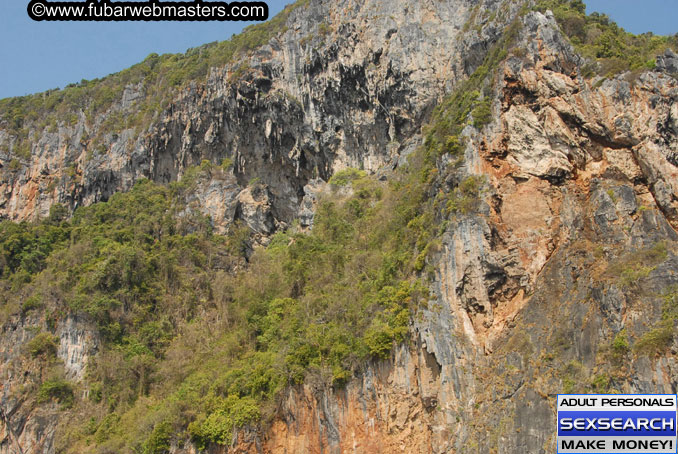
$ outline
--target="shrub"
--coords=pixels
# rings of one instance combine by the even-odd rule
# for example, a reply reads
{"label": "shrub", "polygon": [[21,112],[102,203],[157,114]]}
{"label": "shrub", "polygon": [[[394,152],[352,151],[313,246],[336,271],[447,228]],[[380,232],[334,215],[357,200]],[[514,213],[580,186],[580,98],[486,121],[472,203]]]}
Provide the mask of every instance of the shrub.
{"label": "shrub", "polygon": [[45,306],[44,305],[39,295],[33,295],[28,298],[23,302],[21,306],[21,310],[22,314],[26,314],[31,311],[39,309]]}
{"label": "shrub", "polygon": [[365,335],[364,340],[369,352],[372,356],[384,358],[388,357],[393,347],[394,339],[393,330],[385,323],[381,321],[375,321]]}
{"label": "shrub", "polygon": [[98,382],[94,382],[96,383],[91,384],[88,397],[92,402],[97,403],[101,402],[102,398],[103,388],[102,383]]}
{"label": "shrub", "polygon": [[563,392],[569,394],[575,392],[578,388],[578,384],[580,383],[580,379],[582,372],[583,365],[579,361],[573,360],[565,365],[563,372],[564,375],[562,379],[563,387]]}
{"label": "shrub", "polygon": [[322,22],[318,27],[318,31],[321,36],[324,36],[330,33],[330,29],[329,25],[325,22]]}
{"label": "shrub", "polygon": [[337,172],[330,178],[329,183],[336,186],[341,187],[346,186],[356,180],[366,177],[366,172],[358,169],[352,168],[348,168]]}
{"label": "shrub", "polygon": [[608,274],[617,278],[621,287],[626,288],[635,287],[640,280],[646,278],[656,267],[660,263],[664,261],[667,257],[667,252],[666,243],[659,242],[649,248],[639,250],[625,254],[610,265]]}
{"label": "shrub", "polygon": [[[656,327],[644,334],[634,345],[634,351],[638,354],[644,354],[648,356],[656,356],[666,353],[673,343],[676,322],[678,321],[678,289],[674,286],[668,288],[664,294],[664,301],[662,311],[662,319],[658,322]],[[657,253],[657,247],[652,249]],[[660,253],[662,248],[660,247]]]}
{"label": "shrub", "polygon": [[12,172],[18,171],[21,167],[21,164],[19,160],[15,158],[13,158],[10,162],[8,166],[8,169]]}
{"label": "shrub", "polygon": [[634,351],[639,354],[643,354],[649,356],[656,356],[665,353],[670,347],[673,341],[674,335],[674,320],[662,320],[657,327],[644,334],[634,345]]}
{"label": "shrub", "polygon": [[49,214],[47,221],[53,224],[57,224],[63,221],[67,218],[68,214],[68,209],[60,203],[55,203],[50,207]]}
{"label": "shrub", "polygon": [[59,338],[49,333],[41,332],[34,337],[27,345],[28,350],[32,357],[43,356],[47,358],[51,358],[56,356],[58,349]]}
{"label": "shrub", "polygon": [[602,347],[601,352],[604,358],[617,368],[621,368],[628,362],[626,357],[630,350],[630,346],[626,329],[621,329],[615,336],[609,344]]}
{"label": "shrub", "polygon": [[232,169],[234,165],[234,163],[232,159],[227,157],[223,159],[221,163],[221,167],[223,171],[228,171]]}
{"label": "shrub", "polygon": [[99,444],[103,443],[107,440],[114,434],[118,432],[120,428],[120,416],[115,413],[108,413],[102,420],[98,426],[94,435],[94,441]]}
{"label": "shrub", "polygon": [[486,125],[490,122],[492,118],[491,103],[491,99],[488,97],[486,97],[476,105],[471,114],[473,118],[473,123],[475,127],[479,129]]}
{"label": "shrub", "polygon": [[678,36],[663,37],[647,33],[639,35],[635,35],[628,33],[611,20],[607,15],[595,12],[589,15],[585,13],[581,0],[540,0],[535,7],[539,10],[544,11],[548,9],[552,10],[564,34],[569,37],[576,50],[585,57],[598,62],[595,67],[589,66],[585,74],[590,76],[596,74],[608,77],[628,70],[645,69],[652,69],[656,57],[668,47],[678,47]]}
{"label": "shrub", "polygon": [[480,204],[480,198],[482,185],[484,184],[484,177],[471,175],[464,179],[455,190],[447,203],[447,208],[448,212],[453,213],[469,214],[477,210]]}
{"label": "shrub", "polygon": [[625,329],[622,329],[615,337],[612,343],[612,349],[616,355],[625,355],[629,350],[629,344],[627,335]]}
{"label": "shrub", "polygon": [[62,379],[53,379],[43,382],[40,386],[38,392],[38,403],[45,403],[54,400],[60,403],[64,407],[71,407],[74,402],[74,395],[72,385],[68,382]]}
{"label": "shrub", "polygon": [[591,382],[591,387],[594,392],[600,392],[602,393],[608,391],[610,386],[610,377],[605,374],[597,374]]}
{"label": "shrub", "polygon": [[248,398],[241,399],[234,396],[229,397],[220,401],[217,409],[212,412],[207,416],[203,415],[188,426],[188,431],[192,439],[201,450],[206,449],[210,444],[225,445],[230,444],[233,434],[233,429],[237,427],[242,427],[256,421],[260,418],[259,408],[257,402]]}
{"label": "shrub", "polygon": [[142,454],[169,454],[171,447],[171,438],[173,431],[170,422],[164,421],[155,425],[151,434],[145,442],[143,443]]}

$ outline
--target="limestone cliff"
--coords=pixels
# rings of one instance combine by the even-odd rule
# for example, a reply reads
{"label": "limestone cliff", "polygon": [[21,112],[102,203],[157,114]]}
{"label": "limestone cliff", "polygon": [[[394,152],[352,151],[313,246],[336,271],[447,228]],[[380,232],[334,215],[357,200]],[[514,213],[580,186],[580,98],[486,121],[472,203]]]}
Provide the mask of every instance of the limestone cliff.
{"label": "limestone cliff", "polygon": [[[9,151],[1,157],[0,212],[6,219],[23,220],[46,216],[54,202],[72,209],[106,199],[144,177],[163,183],[179,180],[190,166],[230,159],[228,170],[202,180],[188,202],[209,215],[217,231],[241,218],[265,245],[270,235],[298,220],[303,227],[312,227],[315,203],[336,171],[355,166],[386,179],[424,142],[421,126],[430,120],[433,108],[483,64],[495,44],[507,50],[488,77],[482,95],[491,114],[485,122],[466,121],[460,138],[463,160],[446,153],[438,159],[434,191],[455,193],[469,180],[477,183],[473,209],[439,213],[440,239],[426,259],[433,301],[411,320],[411,340],[393,349],[390,359],[373,362],[343,387],[309,383],[286,390],[271,422],[238,431],[229,446],[210,446],[209,452],[248,453],[546,453],[555,449],[555,394],[570,391],[674,393],[678,384],[674,314],[670,319],[668,350],[654,348],[647,339],[678,303],[678,87],[675,54],[667,50],[654,71],[629,72],[610,78],[584,78],[586,61],[574,51],[550,12],[529,11],[530,2],[454,0],[437,1],[314,0],[291,11],[285,28],[265,45],[178,92],[170,104],[140,134],[129,128],[105,134],[101,143],[93,143],[106,117],[144,102],[144,85],[129,86],[108,111],[92,122],[80,111],[74,124],[61,123],[55,132],[26,123],[32,145],[30,159],[11,158],[13,138],[0,129],[0,144]],[[26,344],[46,320],[15,315],[2,330],[3,432],[0,453],[54,453],[54,435],[65,414],[55,405],[36,407],[12,400],[10,390],[22,385],[22,371],[32,368],[16,345]],[[58,355],[72,380],[81,380],[87,359],[97,354],[98,334],[86,321],[72,316],[52,328],[59,338]],[[198,453],[196,445],[175,443],[171,453]]]}
{"label": "limestone cliff", "polygon": [[[30,159],[19,158],[10,166],[17,139],[4,130],[0,135],[0,148],[8,151],[0,157],[4,176],[0,190],[0,214],[7,219],[20,220],[46,216],[52,203],[59,202],[71,208],[107,199],[113,192],[128,190],[136,180],[143,177],[162,182],[176,181],[188,167],[207,159],[219,165],[224,157],[232,160],[235,180],[241,190],[255,177],[267,185],[271,199],[270,223],[288,223],[297,216],[305,185],[314,178],[328,179],[336,169],[359,167],[372,171],[394,164],[435,104],[461,79],[481,63],[487,48],[500,36],[502,25],[516,13],[517,7],[506,1],[486,1],[481,6],[472,1],[415,3],[347,0],[342,2],[305,2],[290,13],[285,31],[277,34],[267,43],[222,68],[211,68],[206,81],[183,88],[143,131],[125,128],[106,131],[106,121],[114,115],[129,116],[147,101],[143,83],[128,85],[107,111],[88,120],[85,106],[71,119],[40,130],[40,122],[26,119],[23,126],[30,134]],[[465,32],[464,25],[482,17],[469,17],[482,8],[485,23],[472,33]],[[217,224],[231,222],[234,210],[219,213],[208,210]],[[239,205],[237,194],[229,189],[219,202],[223,206]],[[488,22],[489,15],[499,11],[493,22]],[[210,197],[207,188],[200,198]]]}

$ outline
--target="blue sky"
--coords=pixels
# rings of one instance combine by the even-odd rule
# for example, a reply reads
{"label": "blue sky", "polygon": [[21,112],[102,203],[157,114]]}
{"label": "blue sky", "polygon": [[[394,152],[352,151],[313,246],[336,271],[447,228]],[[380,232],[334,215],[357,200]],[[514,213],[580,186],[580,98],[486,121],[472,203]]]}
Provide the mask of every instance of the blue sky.
{"label": "blue sky", "polygon": [[[64,86],[69,83],[101,77],[123,69],[143,60],[149,53],[182,52],[189,48],[213,41],[227,39],[250,23],[234,22],[91,22],[34,22],[26,15],[26,6],[29,0],[1,0],[0,15],[0,98],[27,94]],[[678,0],[585,0],[589,11],[605,12],[629,31],[636,33],[651,31],[658,34],[672,34],[678,32]],[[279,12],[290,0],[267,0],[271,17]]]}
{"label": "blue sky", "polygon": [[[0,98],[23,95],[60,87],[85,79],[94,79],[119,71],[141,61],[150,53],[177,53],[209,42],[225,40],[254,22],[44,22],[35,22],[28,17],[26,8],[29,0],[0,0]],[[269,7],[269,18],[273,16],[295,0],[265,0]]]}
{"label": "blue sky", "polygon": [[632,33],[639,34],[650,31],[656,34],[669,35],[678,33],[678,1],[674,0],[583,0],[587,6],[587,14],[596,11],[606,13],[623,28]]}

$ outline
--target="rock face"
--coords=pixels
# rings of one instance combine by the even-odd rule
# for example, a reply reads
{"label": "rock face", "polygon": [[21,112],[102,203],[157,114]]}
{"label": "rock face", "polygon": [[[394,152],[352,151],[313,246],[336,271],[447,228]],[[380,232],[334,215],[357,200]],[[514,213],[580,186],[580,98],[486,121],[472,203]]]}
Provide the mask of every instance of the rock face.
{"label": "rock face", "polygon": [[[31,388],[42,379],[45,372],[40,361],[25,354],[27,344],[36,337],[38,329],[48,323],[43,319],[23,316],[13,318],[2,327],[2,342],[0,342],[0,357],[2,374],[0,386],[0,405],[2,424],[0,452],[9,454],[20,453],[51,453],[55,451],[54,444],[55,433],[63,415],[57,404],[37,406],[35,401],[25,401],[16,397],[20,388]],[[62,361],[67,377],[77,381],[83,378],[88,360],[96,354],[98,343],[98,336],[93,326],[73,316],[69,316],[62,320],[56,322],[55,331],[58,344],[56,354],[57,358]]]}
{"label": "rock face", "polygon": [[[78,112],[74,126],[61,122],[56,130],[27,125],[32,143],[30,160],[12,168],[10,155],[0,156],[3,175],[0,185],[0,216],[14,221],[46,216],[52,203],[59,202],[70,208],[105,200],[114,192],[128,190],[138,178],[145,177],[164,183],[179,179],[187,168],[206,159],[218,164],[226,157],[234,162],[233,174],[243,190],[253,178],[269,188],[272,217],[285,224],[297,217],[306,184],[314,178],[328,179],[334,171],[347,167],[360,167],[373,172],[397,161],[403,142],[418,131],[431,109],[454,84],[482,62],[486,49],[501,34],[501,27],[518,9],[509,1],[487,0],[478,6],[476,1],[466,0],[421,2],[344,0],[340,2],[314,1],[296,9],[288,20],[287,30],[245,58],[225,67],[211,70],[206,82],[182,90],[149,129],[137,135],[131,128],[105,134],[101,144],[90,140],[101,132],[107,117],[131,111],[146,98],[142,85],[130,85],[108,112],[90,122],[82,112]],[[482,18],[469,17],[479,10],[485,11],[484,22],[472,33],[464,33],[465,24]],[[0,149],[10,149],[13,142],[9,135],[0,131]],[[486,18],[495,11],[502,11],[492,23]]]}
{"label": "rock face", "polygon": [[678,73],[678,55],[670,49],[667,49],[664,54],[657,58],[657,70],[662,71],[669,73]]}
{"label": "rock face", "polygon": [[[675,72],[675,54],[668,52],[658,60],[657,71],[642,73],[633,81],[626,74],[602,82],[586,80],[581,74],[582,60],[562,36],[552,15],[532,12],[520,17],[522,31],[512,53],[501,63],[491,88],[492,121],[482,128],[466,127],[463,176],[481,176],[484,183],[477,212],[450,217],[437,252],[431,258],[433,303],[412,321],[412,341],[395,349],[390,360],[374,363],[343,389],[306,386],[288,391],[271,425],[239,432],[230,447],[210,452],[249,453],[481,453],[546,453],[555,450],[555,394],[578,389],[647,393],[672,393],[678,385],[675,342],[667,354],[650,355],[611,348],[614,339],[622,335],[638,342],[662,315],[662,306],[678,283],[678,81],[666,73]],[[286,31],[249,56],[248,70],[235,79],[236,64],[212,71],[205,83],[188,87],[143,135],[127,130],[106,138],[106,152],[87,158],[88,146],[81,139],[90,127],[82,116],[75,126],[61,126],[58,132],[34,131],[33,159],[12,172],[3,160],[0,209],[6,219],[28,219],[46,214],[55,201],[72,208],[104,199],[144,176],[164,183],[178,179],[190,165],[231,158],[233,167],[199,183],[190,202],[210,215],[218,230],[239,219],[264,238],[298,218],[303,227],[312,226],[315,203],[333,172],[349,166],[387,174],[420,142],[420,127],[440,98],[474,70],[520,8],[511,1],[430,0],[418,1],[339,0],[313,2],[291,14]],[[12,372],[25,369],[12,347],[30,341],[29,327],[43,322],[19,318],[2,329],[3,407],[7,415],[0,453],[35,452],[54,453],[52,438],[58,419],[56,409],[27,411],[7,393],[23,381]],[[96,336],[76,318],[61,322],[59,356],[74,379],[82,377],[87,358],[96,353]],[[114,109],[124,109],[145,95],[131,86]],[[172,452],[198,452],[187,445]]]}

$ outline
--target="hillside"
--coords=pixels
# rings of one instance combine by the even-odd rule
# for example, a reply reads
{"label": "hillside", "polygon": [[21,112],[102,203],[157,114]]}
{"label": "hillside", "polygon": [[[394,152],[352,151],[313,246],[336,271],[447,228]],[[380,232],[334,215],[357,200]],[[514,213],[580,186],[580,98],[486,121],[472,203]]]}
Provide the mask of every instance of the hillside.
{"label": "hillside", "polygon": [[555,394],[567,392],[671,393],[678,384],[675,335],[678,316],[678,65],[677,36],[630,35],[601,14],[587,16],[579,0],[435,0],[418,2],[371,0],[301,0],[270,21],[224,42],[207,45],[180,55],[155,55],[123,72],[56,91],[0,101],[0,347],[2,379],[0,453],[284,453],[288,452],[539,453],[555,449]]}

